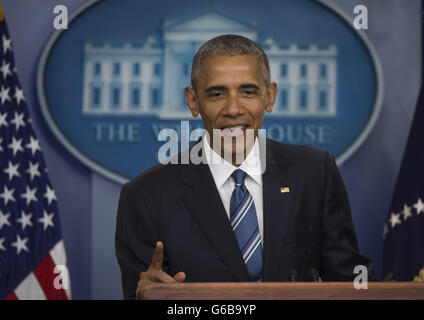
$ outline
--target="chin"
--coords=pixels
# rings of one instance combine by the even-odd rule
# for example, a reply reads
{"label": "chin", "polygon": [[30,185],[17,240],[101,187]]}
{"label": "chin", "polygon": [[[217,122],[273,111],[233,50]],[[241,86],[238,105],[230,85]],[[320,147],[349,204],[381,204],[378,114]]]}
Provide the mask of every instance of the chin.
{"label": "chin", "polygon": [[243,139],[242,141],[238,143],[234,140],[226,145],[223,140],[222,143],[222,153],[224,154],[220,155],[228,162],[233,164],[240,165],[243,161],[245,159],[246,153],[246,146]]}

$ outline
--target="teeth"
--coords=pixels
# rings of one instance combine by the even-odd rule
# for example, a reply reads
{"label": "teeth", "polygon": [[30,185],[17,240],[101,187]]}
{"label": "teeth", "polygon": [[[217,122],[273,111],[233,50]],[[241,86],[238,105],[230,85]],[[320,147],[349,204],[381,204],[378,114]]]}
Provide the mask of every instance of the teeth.
{"label": "teeth", "polygon": [[224,130],[228,130],[232,131],[238,129],[243,129],[244,127],[244,125],[237,125],[239,126],[234,126],[225,128]]}
{"label": "teeth", "polygon": [[233,136],[238,136],[243,134],[243,129],[247,126],[243,125],[238,125],[236,126],[228,127],[221,130],[221,135],[226,136],[235,137]]}

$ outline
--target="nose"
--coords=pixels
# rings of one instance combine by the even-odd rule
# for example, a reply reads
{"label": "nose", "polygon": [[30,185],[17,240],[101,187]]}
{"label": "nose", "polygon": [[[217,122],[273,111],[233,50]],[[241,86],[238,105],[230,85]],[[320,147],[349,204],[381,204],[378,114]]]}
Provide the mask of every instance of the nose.
{"label": "nose", "polygon": [[244,113],[244,109],[242,103],[237,94],[230,94],[228,98],[227,102],[223,115],[230,117],[236,117]]}

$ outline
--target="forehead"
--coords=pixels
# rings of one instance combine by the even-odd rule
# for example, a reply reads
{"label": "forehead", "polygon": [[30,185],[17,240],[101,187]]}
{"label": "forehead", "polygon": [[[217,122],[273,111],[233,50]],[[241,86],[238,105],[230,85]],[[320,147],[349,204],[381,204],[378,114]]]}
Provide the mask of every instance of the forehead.
{"label": "forehead", "polygon": [[[200,66],[200,73],[199,84],[201,83],[206,86],[218,84],[214,82],[220,82],[236,83],[248,81],[251,82],[257,82],[259,84],[264,81],[262,73],[260,72],[259,59],[256,55],[237,55],[235,56],[211,56],[204,58]],[[219,83],[224,84],[226,83]]]}

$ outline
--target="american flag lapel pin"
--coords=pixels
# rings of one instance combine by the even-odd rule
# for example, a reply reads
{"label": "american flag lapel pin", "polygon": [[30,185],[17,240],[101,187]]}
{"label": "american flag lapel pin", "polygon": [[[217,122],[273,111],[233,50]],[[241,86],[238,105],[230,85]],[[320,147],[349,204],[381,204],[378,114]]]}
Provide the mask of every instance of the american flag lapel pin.
{"label": "american flag lapel pin", "polygon": [[290,188],[288,187],[281,187],[280,190],[281,193],[289,193],[290,192]]}

